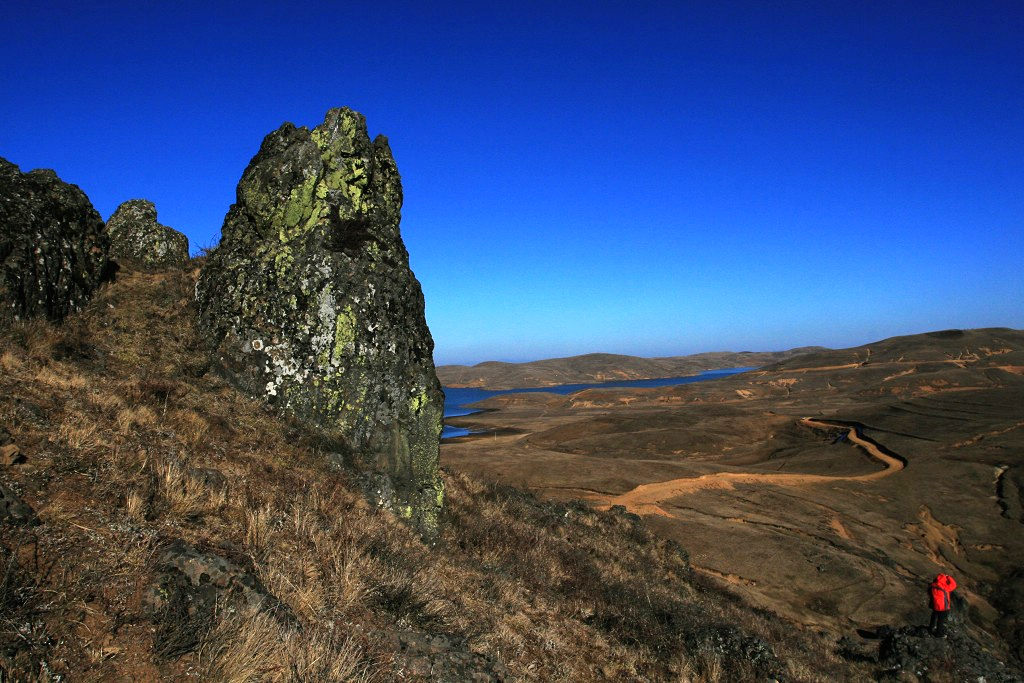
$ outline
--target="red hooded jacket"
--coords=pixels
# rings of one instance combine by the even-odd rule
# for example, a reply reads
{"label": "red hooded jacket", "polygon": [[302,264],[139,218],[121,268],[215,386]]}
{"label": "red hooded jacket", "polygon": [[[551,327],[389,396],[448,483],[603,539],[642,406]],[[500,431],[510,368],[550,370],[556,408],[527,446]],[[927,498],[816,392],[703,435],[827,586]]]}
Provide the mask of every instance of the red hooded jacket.
{"label": "red hooded jacket", "polygon": [[957,585],[955,581],[951,576],[944,574],[938,574],[929,587],[930,601],[932,610],[943,612],[948,611],[951,607],[950,592],[954,590]]}

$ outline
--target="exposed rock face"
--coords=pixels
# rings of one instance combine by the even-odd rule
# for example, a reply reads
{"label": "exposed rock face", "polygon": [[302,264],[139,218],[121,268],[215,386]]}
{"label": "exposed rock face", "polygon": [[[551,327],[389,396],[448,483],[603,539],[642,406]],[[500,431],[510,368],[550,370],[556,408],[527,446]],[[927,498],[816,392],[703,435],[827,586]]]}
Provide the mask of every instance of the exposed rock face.
{"label": "exposed rock face", "polygon": [[0,158],[0,323],[32,317],[46,317],[57,322],[85,304],[94,290],[112,275],[113,268],[108,259],[109,243],[102,219],[82,190],[76,186],[62,182],[54,171],[39,169],[23,174],[16,165]]}
{"label": "exposed rock face", "polygon": [[178,231],[157,222],[157,213],[153,202],[143,199],[133,199],[122,203],[111,216],[107,222],[107,229],[111,242],[111,253],[114,258],[145,268],[155,268],[182,265],[189,260],[189,246],[187,237]]}
{"label": "exposed rock face", "polygon": [[422,290],[409,268],[408,254],[398,233],[403,189],[386,137],[369,140],[364,117],[344,107],[328,111],[324,123],[310,131],[287,123],[267,136],[238,183],[236,202],[225,217],[221,242],[208,259],[197,286],[202,325],[215,346],[220,366],[235,383],[338,438],[347,458],[371,476],[379,493],[401,514],[426,531],[434,529],[443,494],[437,468],[443,399],[432,361],[433,342],[425,321]]}

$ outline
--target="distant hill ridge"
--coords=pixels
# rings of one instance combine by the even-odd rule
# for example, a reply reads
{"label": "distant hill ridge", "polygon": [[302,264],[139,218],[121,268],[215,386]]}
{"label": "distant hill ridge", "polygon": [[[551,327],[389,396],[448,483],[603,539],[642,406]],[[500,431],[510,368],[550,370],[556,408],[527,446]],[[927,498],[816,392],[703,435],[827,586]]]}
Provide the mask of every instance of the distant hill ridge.
{"label": "distant hill ridge", "polygon": [[891,337],[856,347],[833,350],[829,349],[809,350],[798,358],[785,358],[761,369],[768,371],[780,371],[824,369],[843,369],[913,361],[919,363],[947,363],[962,366],[984,359],[988,365],[995,358],[1004,360],[995,365],[1003,365],[1015,356],[1022,346],[1022,331],[1004,327],[970,329],[951,329]]}
{"label": "distant hill ridge", "polygon": [[505,389],[549,386],[578,383],[596,383],[620,380],[638,380],[692,375],[707,370],[765,365],[781,362],[802,354],[819,353],[830,350],[820,346],[806,346],[782,351],[760,352],[708,352],[684,356],[648,358],[617,354],[597,353],[519,363],[488,361],[471,366],[461,365],[437,366],[437,374],[443,385],[455,388],[474,387],[493,389]]}

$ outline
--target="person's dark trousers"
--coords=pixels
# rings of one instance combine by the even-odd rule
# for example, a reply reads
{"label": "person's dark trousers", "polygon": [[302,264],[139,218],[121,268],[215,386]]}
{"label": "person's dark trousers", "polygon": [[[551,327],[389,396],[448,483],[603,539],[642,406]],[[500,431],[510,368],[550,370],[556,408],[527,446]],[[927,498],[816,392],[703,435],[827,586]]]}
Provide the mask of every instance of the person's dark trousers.
{"label": "person's dark trousers", "polygon": [[933,610],[929,626],[929,630],[931,634],[937,637],[942,637],[946,635],[946,623],[948,616],[948,611],[941,611]]}

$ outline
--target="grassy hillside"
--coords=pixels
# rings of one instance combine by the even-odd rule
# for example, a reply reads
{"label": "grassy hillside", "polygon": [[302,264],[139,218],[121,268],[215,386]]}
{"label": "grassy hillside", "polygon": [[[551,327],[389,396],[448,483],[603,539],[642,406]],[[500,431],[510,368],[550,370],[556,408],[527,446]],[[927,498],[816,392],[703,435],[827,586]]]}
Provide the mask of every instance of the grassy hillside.
{"label": "grassy hillside", "polygon": [[[240,394],[211,371],[193,325],[195,271],[124,274],[61,326],[31,321],[0,332],[0,679],[34,681],[164,680],[283,681],[370,680],[747,680],[751,679],[828,680],[863,677],[869,671],[835,656],[832,643],[765,612],[753,610],[693,576],[684,549],[652,535],[638,518],[620,511],[598,513],[578,503],[542,503],[525,493],[445,472],[447,499],[441,537],[428,546],[394,517],[365,503],[343,463],[333,462],[331,442]],[[183,577],[195,575],[198,589]]]}

